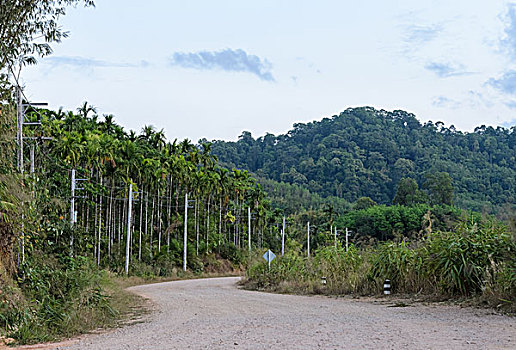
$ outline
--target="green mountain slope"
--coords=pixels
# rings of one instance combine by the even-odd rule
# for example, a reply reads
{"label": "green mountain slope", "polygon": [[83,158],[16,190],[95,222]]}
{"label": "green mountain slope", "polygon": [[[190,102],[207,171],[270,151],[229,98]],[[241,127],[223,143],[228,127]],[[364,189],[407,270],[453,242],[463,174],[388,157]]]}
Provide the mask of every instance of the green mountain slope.
{"label": "green mountain slope", "polygon": [[367,196],[379,203],[391,203],[401,177],[413,177],[421,186],[427,173],[448,172],[452,178],[455,191],[455,203],[460,206],[475,209],[488,209],[508,203],[514,203],[516,198],[516,128],[507,129],[481,126],[470,133],[458,131],[452,126],[446,128],[442,122],[421,124],[414,115],[403,111],[390,112],[369,107],[347,109],[337,116],[305,124],[295,124],[293,129],[286,134],[277,136],[268,134],[255,140],[249,132],[244,131],[237,142],[213,141],[213,152],[225,164],[254,172],[260,177],[299,185],[324,197],[335,196],[351,202],[362,196]]}

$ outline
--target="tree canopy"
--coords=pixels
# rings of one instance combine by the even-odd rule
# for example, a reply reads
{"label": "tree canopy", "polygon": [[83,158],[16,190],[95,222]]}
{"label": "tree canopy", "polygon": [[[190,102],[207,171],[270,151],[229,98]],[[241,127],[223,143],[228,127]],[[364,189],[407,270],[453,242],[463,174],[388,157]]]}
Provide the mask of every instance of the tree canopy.
{"label": "tree canopy", "polygon": [[491,210],[516,200],[516,127],[510,128],[480,126],[473,132],[463,132],[456,130],[454,126],[446,127],[440,122],[420,123],[413,114],[398,110],[390,112],[369,107],[349,108],[338,115],[309,123],[297,123],[288,133],[281,135],[268,134],[256,139],[248,132],[244,132],[236,142],[214,141],[212,150],[223,164],[246,169],[261,177],[300,186],[323,197],[336,196],[351,203],[362,197],[368,197],[380,204],[392,203],[402,178],[412,178],[429,196],[432,203],[449,204],[453,202],[461,207],[478,210],[483,209]]}

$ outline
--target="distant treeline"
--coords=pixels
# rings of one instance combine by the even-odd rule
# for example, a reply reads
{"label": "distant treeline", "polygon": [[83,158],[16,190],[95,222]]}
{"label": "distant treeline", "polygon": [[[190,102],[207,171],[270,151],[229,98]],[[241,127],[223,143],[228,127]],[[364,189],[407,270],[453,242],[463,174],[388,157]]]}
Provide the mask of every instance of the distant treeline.
{"label": "distant treeline", "polygon": [[214,141],[212,151],[226,166],[247,169],[259,177],[296,185],[324,198],[332,196],[353,202],[362,197],[369,197],[379,204],[389,204],[393,202],[401,178],[412,178],[422,187],[430,174],[447,173],[451,176],[454,190],[454,205],[476,210],[492,210],[507,203],[514,203],[516,195],[516,128],[488,127],[484,126],[478,127],[472,133],[457,131],[454,126],[447,127],[441,122],[421,124],[414,115],[403,111],[390,112],[369,107],[347,109],[337,116],[305,124],[294,124],[294,128],[286,134],[277,136],[268,134],[255,140],[249,132],[244,131],[237,142]]}

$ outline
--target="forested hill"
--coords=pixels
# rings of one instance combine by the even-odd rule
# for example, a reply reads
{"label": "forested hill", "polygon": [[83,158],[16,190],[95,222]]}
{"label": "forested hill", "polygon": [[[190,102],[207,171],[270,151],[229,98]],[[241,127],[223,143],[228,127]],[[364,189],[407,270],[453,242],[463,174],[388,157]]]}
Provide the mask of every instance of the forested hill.
{"label": "forested hill", "polygon": [[398,183],[404,177],[412,177],[422,186],[427,175],[437,172],[447,172],[452,177],[456,204],[460,206],[475,209],[489,208],[515,202],[516,196],[516,128],[507,129],[481,126],[470,133],[458,131],[452,126],[447,128],[442,122],[421,124],[414,115],[403,111],[390,112],[369,107],[347,109],[337,116],[305,124],[294,124],[294,128],[286,134],[277,136],[268,134],[255,140],[249,132],[244,131],[237,142],[213,141],[213,152],[225,164],[255,172],[258,176],[304,186],[312,192],[325,196],[338,196],[351,202],[362,196],[367,196],[379,203],[391,203],[395,195]]}

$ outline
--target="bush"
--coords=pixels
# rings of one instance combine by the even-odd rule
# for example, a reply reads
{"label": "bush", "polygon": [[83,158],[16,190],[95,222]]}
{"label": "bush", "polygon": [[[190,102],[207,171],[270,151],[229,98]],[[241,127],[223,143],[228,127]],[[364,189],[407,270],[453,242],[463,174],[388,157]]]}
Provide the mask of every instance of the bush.
{"label": "bush", "polygon": [[426,246],[428,257],[426,261],[429,277],[437,282],[443,293],[454,295],[467,295],[480,294],[488,282],[494,283],[493,279],[498,273],[498,265],[513,264],[515,259],[516,245],[508,234],[503,226],[488,223],[480,227],[476,224],[470,225],[464,224],[453,232],[446,232],[432,235],[430,240]]}
{"label": "bush", "polygon": [[244,256],[241,249],[238,248],[234,243],[230,242],[226,244],[225,244],[220,247],[220,256],[224,259],[226,259],[230,261],[234,264],[238,266],[244,263]]}

